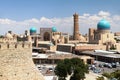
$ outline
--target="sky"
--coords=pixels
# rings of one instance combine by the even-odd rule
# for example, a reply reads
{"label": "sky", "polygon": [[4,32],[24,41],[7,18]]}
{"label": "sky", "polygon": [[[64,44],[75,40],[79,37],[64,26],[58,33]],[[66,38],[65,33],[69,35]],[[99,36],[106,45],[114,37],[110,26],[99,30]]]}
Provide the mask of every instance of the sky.
{"label": "sky", "polygon": [[41,32],[40,31],[40,28],[47,27],[51,27],[55,26],[57,28],[57,32],[58,31],[64,32],[72,34],[73,32],[73,15],[74,13],[78,13],[79,15],[79,21],[80,33],[84,34],[88,33],[88,28],[94,27],[92,28],[97,28],[97,23],[103,18],[109,21],[111,25],[111,32],[116,32],[120,31],[120,5],[120,0],[0,0],[0,34],[4,34],[8,31],[11,30],[16,33],[20,34],[24,33],[25,30],[29,30],[32,27],[36,27],[37,29],[37,33]]}

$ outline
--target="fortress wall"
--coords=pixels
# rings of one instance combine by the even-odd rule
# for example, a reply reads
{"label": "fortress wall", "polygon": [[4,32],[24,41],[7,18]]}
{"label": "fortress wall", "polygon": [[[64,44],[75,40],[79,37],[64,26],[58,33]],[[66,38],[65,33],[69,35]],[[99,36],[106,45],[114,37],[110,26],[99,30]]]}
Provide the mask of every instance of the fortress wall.
{"label": "fortress wall", "polygon": [[[43,76],[40,73],[34,65],[33,61],[32,60],[32,48],[30,43],[17,43],[17,47],[16,48],[14,43],[9,43],[9,47],[8,49],[8,44],[2,43],[0,43],[1,46],[0,51],[0,80],[44,80]],[[24,44],[24,48],[23,46],[22,44]]]}
{"label": "fortress wall", "polygon": [[15,38],[11,39],[13,38],[10,39],[6,38],[0,38],[0,42],[17,42],[17,39]]}
{"label": "fortress wall", "polygon": [[22,49],[31,48],[31,44],[30,43],[22,42],[18,43],[14,42],[15,43],[0,43],[0,50],[1,50],[5,49],[3,50],[10,49],[21,49],[24,48]]}

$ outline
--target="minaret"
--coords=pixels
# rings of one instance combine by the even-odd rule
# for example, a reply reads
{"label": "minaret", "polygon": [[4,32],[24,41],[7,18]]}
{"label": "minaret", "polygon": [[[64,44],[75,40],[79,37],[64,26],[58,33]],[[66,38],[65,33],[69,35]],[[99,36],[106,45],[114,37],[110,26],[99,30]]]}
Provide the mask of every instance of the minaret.
{"label": "minaret", "polygon": [[73,16],[74,18],[74,25],[73,38],[75,40],[79,40],[79,35],[80,37],[79,30],[79,16],[76,12]]}

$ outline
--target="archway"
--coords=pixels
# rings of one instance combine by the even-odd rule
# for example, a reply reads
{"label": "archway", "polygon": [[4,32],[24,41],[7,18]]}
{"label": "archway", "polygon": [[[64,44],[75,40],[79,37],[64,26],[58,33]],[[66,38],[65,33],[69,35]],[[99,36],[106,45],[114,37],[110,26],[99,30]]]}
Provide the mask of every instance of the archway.
{"label": "archway", "polygon": [[49,32],[45,32],[44,35],[44,41],[50,41],[50,33]]}

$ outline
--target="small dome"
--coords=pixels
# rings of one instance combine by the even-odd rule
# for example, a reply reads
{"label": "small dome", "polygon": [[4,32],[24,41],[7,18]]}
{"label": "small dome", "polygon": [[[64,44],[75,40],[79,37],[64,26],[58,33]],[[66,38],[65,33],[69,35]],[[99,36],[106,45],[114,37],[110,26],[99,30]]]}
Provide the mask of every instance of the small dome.
{"label": "small dome", "polygon": [[35,27],[31,27],[33,28],[30,28],[30,33],[36,33],[37,29]]}
{"label": "small dome", "polygon": [[52,27],[52,32],[57,32],[57,31],[56,27]]}
{"label": "small dome", "polygon": [[100,20],[100,21],[97,25],[97,29],[100,30],[109,30],[110,28],[110,23],[104,19]]}
{"label": "small dome", "polygon": [[6,33],[5,37],[11,39],[14,37],[9,33]]}

